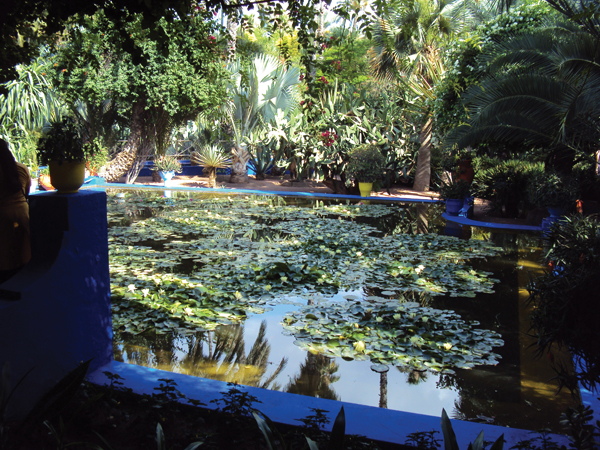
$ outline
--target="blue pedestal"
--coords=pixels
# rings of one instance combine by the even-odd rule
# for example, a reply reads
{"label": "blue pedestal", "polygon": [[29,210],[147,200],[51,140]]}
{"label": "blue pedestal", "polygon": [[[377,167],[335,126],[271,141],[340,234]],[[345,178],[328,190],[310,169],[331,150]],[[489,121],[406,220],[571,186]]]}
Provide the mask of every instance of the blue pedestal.
{"label": "blue pedestal", "polygon": [[10,362],[12,386],[29,370],[34,369],[24,380],[11,399],[8,410],[9,420],[23,417],[46,392],[81,362],[93,358],[91,369],[97,368],[112,360],[112,327],[110,309],[110,282],[108,264],[106,205],[106,193],[97,191],[81,191],[75,194],[59,194],[55,192],[38,193],[30,198],[30,217],[32,244],[32,259],[18,274],[0,286],[0,366],[6,361]]}

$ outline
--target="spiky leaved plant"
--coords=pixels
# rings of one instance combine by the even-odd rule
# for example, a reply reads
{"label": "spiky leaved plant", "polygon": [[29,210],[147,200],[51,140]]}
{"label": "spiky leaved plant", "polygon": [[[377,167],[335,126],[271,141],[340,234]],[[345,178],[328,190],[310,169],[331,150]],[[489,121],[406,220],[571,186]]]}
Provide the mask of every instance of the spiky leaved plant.
{"label": "spiky leaved plant", "polygon": [[226,153],[222,146],[213,144],[202,147],[200,150],[196,151],[191,154],[191,161],[204,167],[204,170],[208,175],[209,180],[208,185],[212,188],[216,187],[216,173],[218,168],[226,168],[231,166],[230,156]]}

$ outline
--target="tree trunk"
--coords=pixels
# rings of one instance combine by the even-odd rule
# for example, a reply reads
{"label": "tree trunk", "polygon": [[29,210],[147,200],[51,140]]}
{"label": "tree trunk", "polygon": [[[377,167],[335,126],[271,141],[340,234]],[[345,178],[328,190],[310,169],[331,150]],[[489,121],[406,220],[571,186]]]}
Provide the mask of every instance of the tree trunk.
{"label": "tree trunk", "polygon": [[234,60],[235,58],[237,46],[237,38],[238,22],[237,15],[229,15],[227,19],[227,32],[229,36],[229,42],[227,50],[227,60],[230,62]]}
{"label": "tree trunk", "polygon": [[244,147],[240,146],[234,145],[231,151],[232,155],[232,159],[231,174],[230,183],[249,183],[248,177],[247,162],[249,161],[250,157],[249,153]]}
{"label": "tree trunk", "polygon": [[[137,102],[133,108],[132,118],[130,128],[130,134],[123,148],[107,165],[104,171],[101,175],[105,177],[107,182],[116,182],[122,176],[128,173],[134,166],[140,155],[145,159],[152,145],[152,141],[145,133],[145,129],[147,114],[145,107],[144,102]],[[131,173],[126,179],[130,180],[134,174],[137,178],[140,166],[135,174]]]}
{"label": "tree trunk", "polygon": [[421,145],[418,152],[415,180],[412,188],[417,191],[428,191],[429,189],[431,174],[431,167],[430,163],[431,155],[432,120],[432,119],[430,116],[423,125],[420,132],[420,143]]}

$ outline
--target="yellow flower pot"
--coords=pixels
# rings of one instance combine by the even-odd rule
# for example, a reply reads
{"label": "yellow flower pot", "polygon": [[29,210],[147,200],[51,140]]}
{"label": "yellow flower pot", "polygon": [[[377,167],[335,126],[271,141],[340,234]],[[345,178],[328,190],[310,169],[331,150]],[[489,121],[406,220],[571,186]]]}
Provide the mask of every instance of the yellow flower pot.
{"label": "yellow flower pot", "polygon": [[371,193],[373,185],[372,181],[371,183],[363,182],[359,182],[359,188],[361,197],[369,197]]}
{"label": "yellow flower pot", "polygon": [[85,177],[85,162],[67,162],[63,161],[62,163],[51,161],[48,164],[50,173],[50,177],[52,185],[60,193],[76,193],[83,184]]}

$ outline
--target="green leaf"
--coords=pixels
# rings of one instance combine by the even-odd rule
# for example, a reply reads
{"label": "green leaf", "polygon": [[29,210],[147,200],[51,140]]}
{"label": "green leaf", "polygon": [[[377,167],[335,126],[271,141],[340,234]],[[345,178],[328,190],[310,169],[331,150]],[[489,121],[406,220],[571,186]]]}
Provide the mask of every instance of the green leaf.
{"label": "green leaf", "polygon": [[345,430],[345,415],[343,405],[334,422],[331,433],[329,445],[329,449],[334,450],[344,450]]}

